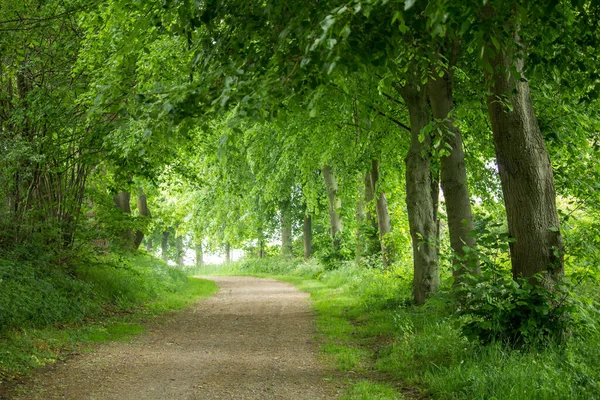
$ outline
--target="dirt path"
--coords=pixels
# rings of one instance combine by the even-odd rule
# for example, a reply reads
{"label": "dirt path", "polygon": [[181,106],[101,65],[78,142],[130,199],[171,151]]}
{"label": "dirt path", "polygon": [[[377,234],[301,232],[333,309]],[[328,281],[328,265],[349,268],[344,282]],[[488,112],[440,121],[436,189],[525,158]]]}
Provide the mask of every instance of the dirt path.
{"label": "dirt path", "polygon": [[335,387],[324,378],[331,375],[317,359],[317,346],[314,339],[315,330],[306,295],[287,284],[271,280],[236,277],[210,277],[221,289],[215,297],[200,302],[190,309],[168,317],[150,327],[149,332],[137,338],[131,343],[111,343],[90,354],[77,356],[64,363],[38,374],[23,386],[25,391],[10,397],[18,399],[232,399],[329,399],[335,397]]}

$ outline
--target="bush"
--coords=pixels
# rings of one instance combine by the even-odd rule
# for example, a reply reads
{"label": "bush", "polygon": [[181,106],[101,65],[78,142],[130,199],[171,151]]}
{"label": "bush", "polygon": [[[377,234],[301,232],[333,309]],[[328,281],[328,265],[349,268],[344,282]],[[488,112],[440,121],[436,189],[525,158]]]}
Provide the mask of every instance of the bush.
{"label": "bush", "polygon": [[462,330],[466,337],[486,343],[501,341],[516,347],[527,345],[544,343],[549,341],[560,342],[574,325],[575,321],[574,315],[579,310],[579,304],[575,299],[566,280],[549,289],[543,287],[541,275],[535,277],[539,282],[534,286],[525,278],[514,280],[507,272],[487,270],[479,277],[470,277],[461,287],[459,314],[462,320]]}

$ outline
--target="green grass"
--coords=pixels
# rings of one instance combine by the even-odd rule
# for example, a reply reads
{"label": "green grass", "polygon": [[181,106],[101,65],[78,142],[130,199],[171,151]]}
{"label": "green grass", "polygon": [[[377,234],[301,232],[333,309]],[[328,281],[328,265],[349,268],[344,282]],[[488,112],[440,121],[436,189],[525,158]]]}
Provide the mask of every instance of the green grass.
{"label": "green grass", "polygon": [[[39,281],[20,277],[12,279],[6,268],[4,272],[4,280],[10,287],[19,289],[16,293],[26,298],[11,302],[10,294],[4,293],[4,302],[0,304],[6,322],[0,331],[0,382],[11,380],[34,369],[61,359],[74,352],[86,352],[97,342],[130,340],[133,336],[144,332],[147,320],[161,313],[184,308],[197,299],[211,295],[218,290],[214,282],[190,277],[158,260],[143,254],[132,256],[108,256],[78,267],[76,279],[69,275],[54,274],[42,278],[42,284],[46,290],[45,304],[39,308],[33,301],[39,301],[34,292],[39,288]],[[40,271],[31,271],[31,277],[40,276]],[[60,311],[61,307],[66,307],[66,311]]]}
{"label": "green grass", "polygon": [[458,319],[451,311],[442,295],[433,298],[423,307],[412,307],[410,300],[410,272],[400,267],[391,271],[360,268],[349,262],[334,270],[326,271],[314,260],[304,263],[274,258],[261,261],[253,260],[220,267],[213,267],[214,273],[224,275],[232,274],[271,277],[295,284],[298,288],[311,294],[317,315],[318,330],[322,340],[322,350],[331,364],[345,375],[350,382],[344,399],[393,399],[429,397],[436,399],[600,399],[600,332],[593,329],[573,332],[563,346],[548,346],[538,349],[512,350],[501,344],[484,346],[467,340],[461,332]]}
{"label": "green grass", "polygon": [[364,380],[361,380],[352,385],[348,393],[341,398],[343,400],[395,400],[404,399],[401,394],[398,394],[397,391],[388,385],[380,383],[375,383]]}

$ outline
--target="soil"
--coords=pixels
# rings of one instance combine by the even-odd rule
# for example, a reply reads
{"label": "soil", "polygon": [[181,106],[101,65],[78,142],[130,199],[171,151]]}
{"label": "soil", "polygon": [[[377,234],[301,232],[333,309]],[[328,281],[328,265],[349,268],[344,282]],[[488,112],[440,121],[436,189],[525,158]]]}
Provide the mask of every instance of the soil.
{"label": "soil", "polygon": [[314,319],[306,295],[288,284],[272,280],[241,277],[210,277],[221,289],[215,297],[203,300],[186,310],[160,318],[151,324],[148,331],[128,343],[116,342],[103,345],[92,353],[79,355],[37,373],[14,389],[8,398],[21,399],[231,399],[330,399],[336,397],[337,389],[330,379],[334,372],[326,369],[318,358]]}

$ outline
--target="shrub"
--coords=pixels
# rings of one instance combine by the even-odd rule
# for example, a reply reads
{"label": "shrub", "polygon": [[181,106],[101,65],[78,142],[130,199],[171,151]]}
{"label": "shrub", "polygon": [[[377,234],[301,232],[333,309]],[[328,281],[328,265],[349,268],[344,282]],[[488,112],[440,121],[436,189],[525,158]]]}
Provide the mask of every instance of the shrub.
{"label": "shrub", "polygon": [[574,316],[579,307],[566,280],[548,289],[541,284],[541,276],[534,277],[540,282],[534,285],[524,278],[514,280],[507,272],[487,270],[479,277],[472,277],[463,284],[459,311],[462,321],[462,332],[471,340],[477,339],[484,343],[500,341],[516,346],[544,343],[550,340],[560,342],[573,326],[575,322]]}

